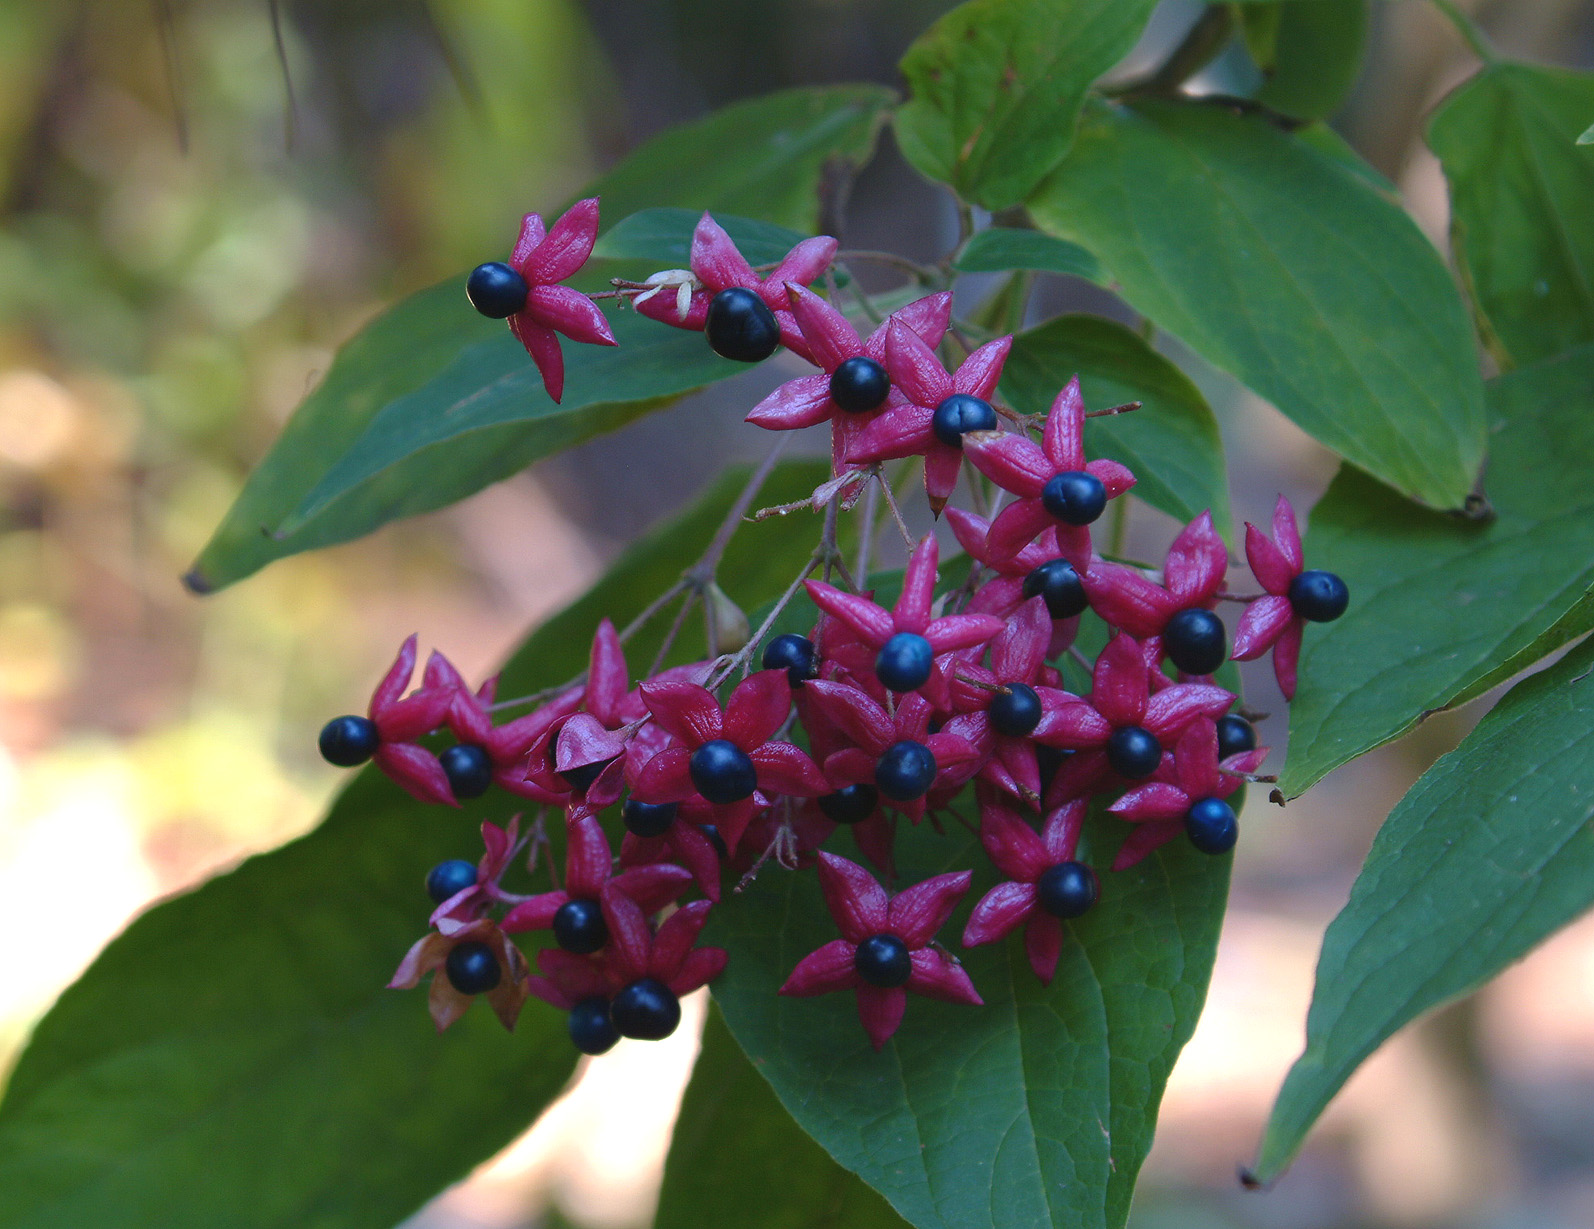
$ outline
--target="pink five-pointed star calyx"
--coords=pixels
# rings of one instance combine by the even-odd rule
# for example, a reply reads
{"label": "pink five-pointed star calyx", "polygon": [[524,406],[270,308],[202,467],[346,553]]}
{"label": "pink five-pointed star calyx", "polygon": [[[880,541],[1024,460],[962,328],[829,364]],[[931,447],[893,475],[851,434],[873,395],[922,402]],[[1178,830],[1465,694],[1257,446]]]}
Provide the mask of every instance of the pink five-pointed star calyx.
{"label": "pink five-pointed star calyx", "polygon": [[1072,548],[1063,552],[1066,556],[1089,555],[1087,527],[1060,523],[1048,511],[1041,497],[1049,482],[1060,475],[1083,472],[1101,481],[1109,501],[1134,486],[1135,476],[1124,466],[1111,460],[1086,461],[1083,444],[1084,406],[1077,375],[1057,396],[1046,419],[1041,446],[1022,435],[993,432],[974,433],[964,438],[964,450],[974,467],[1004,489],[1020,497],[999,513],[991,525],[988,541],[991,553],[999,558],[1016,554],[1047,527],[1058,527],[1060,541],[1065,535],[1072,540]]}
{"label": "pink five-pointed star calyx", "polygon": [[881,1049],[898,1028],[905,1011],[907,990],[941,1001],[980,1005],[982,1001],[962,966],[930,943],[967,891],[972,871],[934,876],[891,897],[865,869],[843,858],[821,851],[818,872],[825,903],[842,936],[802,958],[778,993],[803,998],[848,989],[856,991],[859,1018],[875,1049]]}
{"label": "pink five-pointed star calyx", "polygon": [[564,362],[558,332],[579,343],[617,345],[606,319],[590,298],[573,289],[556,284],[574,275],[583,266],[595,242],[599,220],[599,200],[591,198],[577,202],[549,229],[537,213],[526,214],[509,263],[527,283],[528,291],[525,307],[508,318],[510,329],[536,363],[550,398],[558,404],[564,389]]}

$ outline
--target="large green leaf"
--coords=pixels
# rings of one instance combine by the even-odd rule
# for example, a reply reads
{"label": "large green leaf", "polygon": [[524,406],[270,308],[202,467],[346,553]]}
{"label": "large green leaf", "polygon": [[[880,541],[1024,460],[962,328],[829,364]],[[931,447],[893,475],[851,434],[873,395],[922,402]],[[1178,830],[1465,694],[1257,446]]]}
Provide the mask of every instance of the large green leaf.
{"label": "large green leaf", "polygon": [[[604,260],[634,260],[648,263],[655,269],[687,267],[694,230],[701,216],[700,211],[670,207],[646,209],[622,218],[601,237],[593,249],[592,258]],[[783,226],[735,216],[716,211],[715,217],[750,263],[756,266],[777,261],[806,236]]]}
{"label": "large green leaf", "polygon": [[1393,1032],[1426,1010],[1477,988],[1594,903],[1594,645],[1588,640],[1553,667],[1516,685],[1455,751],[1435,763],[1396,807],[1378,834],[1347,905],[1326,931],[1307,1028],[1306,1046],[1280,1091],[1262,1146],[1257,1177],[1268,1181],[1288,1163],[1311,1126],[1352,1072]]}
{"label": "large green leaf", "polygon": [[1132,48],[1155,5],[1153,0],[970,0],[943,16],[910,47],[900,66],[910,88],[910,99],[897,114],[894,131],[906,159],[924,175],[952,186],[964,198],[995,210],[1020,203],[1068,152],[1080,107],[1089,86]]}
{"label": "large green leaf", "polygon": [[[986,1004],[982,1007],[941,1004],[911,995],[904,1022],[893,1040],[876,1053],[861,1031],[851,993],[804,999],[781,998],[775,991],[800,958],[836,936],[813,874],[792,874],[772,866],[714,917],[708,938],[729,947],[733,956],[714,993],[735,1036],[790,1113],[844,1166],[858,1173],[919,1229],[1033,1229],[1040,1225],[1113,1229],[1124,1224],[1139,1167],[1147,1152],[1166,1076],[1195,1023],[1206,991],[1228,884],[1228,859],[1210,859],[1177,841],[1131,871],[1106,877],[1100,905],[1069,926],[1056,978],[1048,989],[1036,981],[1016,940],[958,953]],[[947,870],[985,866],[978,844],[954,823],[943,836],[929,823],[898,833],[898,860],[904,884]],[[954,946],[970,905],[991,882],[977,869],[974,889],[941,938]]]}
{"label": "large green leaf", "polygon": [[1061,388],[1078,373],[1087,409],[1102,409],[1136,400],[1144,403],[1140,411],[1088,420],[1085,436],[1088,454],[1109,457],[1127,464],[1137,474],[1136,496],[1186,522],[1210,507],[1220,531],[1229,532],[1229,506],[1222,444],[1215,418],[1198,389],[1179,369],[1124,326],[1095,316],[1062,316],[1017,336],[1003,373],[1002,392],[1014,407],[1025,413],[1045,413]]}
{"label": "large green leaf", "polygon": [[1588,479],[1594,471],[1594,345],[1489,382],[1492,425],[1488,491],[1497,519],[1484,525],[1419,510],[1364,475],[1345,467],[1312,513],[1305,548],[1308,564],[1342,574],[1352,594],[1349,611],[1335,623],[1309,626],[1301,659],[1299,688],[1291,709],[1289,755],[1280,786],[1296,795],[1331,769],[1407,731],[1429,711],[1450,706],[1509,676],[1594,624],[1594,610],[1584,598],[1594,584],[1594,490]]}
{"label": "large green leaf", "polygon": [[[502,323],[484,319],[468,308],[457,279],[411,296],[385,312],[342,348],[325,378],[298,410],[259,466],[185,580],[196,591],[209,592],[246,577],[275,559],[359,537],[394,519],[444,506],[561,449],[623,424],[689,390],[745,369],[712,356],[699,338],[619,312],[611,321],[621,350],[564,343],[569,379],[561,407],[548,400],[533,366]],[[872,85],[787,91],[745,103],[665,133],[640,149],[587,190],[602,194],[605,218],[617,220],[648,206],[711,209],[810,232],[819,218],[821,180],[867,159],[893,94]]]}
{"label": "large green leaf", "polygon": [[710,1010],[700,1050],[676,1125],[653,1229],[702,1229],[705,1225],[743,1229],[903,1229],[904,1223],[880,1196],[836,1162],[796,1124],[743,1053],[716,1010]]}
{"label": "large green leaf", "polygon": [[1587,205],[1594,196],[1594,151],[1575,144],[1594,110],[1594,75],[1536,66],[1501,63],[1486,67],[1447,98],[1429,126],[1428,142],[1441,160],[1451,189],[1453,240],[1478,308],[1508,362],[1524,364],[1594,340],[1594,217]]}
{"label": "large green leaf", "polygon": [[[225,1225],[241,1229],[386,1229],[520,1132],[566,1081],[575,1060],[560,1013],[532,1001],[511,1036],[479,1005],[442,1038],[431,1027],[423,995],[383,989],[407,946],[426,929],[425,871],[437,861],[478,851],[477,820],[504,820],[525,802],[495,790],[460,814],[418,804],[369,769],[354,780],[315,832],[140,916],[42,1020],[0,1103],[0,1225],[7,1229],[144,1229]],[[623,623],[697,558],[726,513],[745,475],[732,475],[679,522],[631,549],[590,593],[531,637],[505,669],[501,695],[560,683],[583,668],[594,627],[604,613]],[[811,545],[815,524],[797,518],[743,529],[725,555],[723,583],[734,599],[751,606],[780,592]],[[796,499],[827,473],[823,465],[786,466],[767,487],[770,499]],[[632,657],[648,661],[663,634],[657,623],[632,641]]]}
{"label": "large green leaf", "polygon": [[1485,448],[1482,391],[1470,325],[1450,274],[1408,216],[1343,164],[1262,121],[1209,105],[1146,103],[1132,108],[1101,103],[1086,110],[1072,154],[1029,203],[1042,228],[1085,245],[1100,257],[1135,307],[1276,405],[1312,435],[1397,489],[1437,507],[1460,507],[1473,484]]}

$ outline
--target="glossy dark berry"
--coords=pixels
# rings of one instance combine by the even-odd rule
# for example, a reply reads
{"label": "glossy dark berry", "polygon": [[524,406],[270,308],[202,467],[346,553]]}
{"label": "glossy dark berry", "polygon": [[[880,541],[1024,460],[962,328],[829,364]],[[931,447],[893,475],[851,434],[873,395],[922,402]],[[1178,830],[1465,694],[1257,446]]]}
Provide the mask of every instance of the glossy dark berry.
{"label": "glossy dark berry", "polygon": [[1033,688],[1021,683],[1009,683],[1005,692],[998,692],[991,701],[988,711],[991,726],[1000,734],[1012,737],[1022,737],[1031,733],[1040,722],[1043,712],[1041,702]]}
{"label": "glossy dark berry", "polygon": [[472,744],[458,744],[447,749],[438,758],[455,797],[459,799],[473,799],[485,793],[493,781],[493,766],[485,748]]}
{"label": "glossy dark berry", "polygon": [[429,896],[435,903],[441,904],[460,892],[475,885],[477,881],[477,866],[463,859],[452,859],[438,864],[427,874],[426,889]]}
{"label": "glossy dark berry", "polygon": [[880,934],[867,939],[857,946],[854,962],[857,973],[869,985],[881,988],[895,988],[904,985],[910,978],[912,971],[910,952],[902,940],[890,934]]}
{"label": "glossy dark berry", "polygon": [[584,955],[598,951],[608,942],[609,934],[602,911],[597,901],[588,899],[570,899],[558,908],[552,922],[552,932],[560,948],[575,954]]}
{"label": "glossy dark berry", "polygon": [[492,319],[503,319],[515,314],[525,307],[529,291],[528,286],[521,274],[504,262],[489,262],[477,266],[470,274],[467,283],[467,296],[478,312]]}
{"label": "glossy dark berry", "polygon": [[[559,776],[575,791],[586,791],[614,760],[610,759],[576,766],[559,772]],[[554,744],[550,743],[550,753]]]}
{"label": "glossy dark berry", "polygon": [[1077,861],[1070,861],[1049,867],[1036,881],[1038,903],[1044,911],[1059,919],[1069,919],[1081,916],[1095,904],[1099,895],[1099,884],[1096,876],[1089,866]]}
{"label": "glossy dark berry", "polygon": [[1225,715],[1216,722],[1219,759],[1225,759],[1230,756],[1255,749],[1257,745],[1256,731],[1248,721],[1238,715]]}
{"label": "glossy dark berry", "polygon": [[1194,803],[1186,815],[1185,828],[1190,841],[1200,851],[1210,854],[1223,854],[1235,846],[1238,835],[1237,817],[1227,802],[1217,798],[1205,798]]}
{"label": "glossy dark berry", "polygon": [[1289,601],[1295,613],[1304,619],[1316,622],[1328,622],[1339,618],[1347,609],[1349,597],[1348,588],[1343,580],[1334,573],[1318,570],[1309,570],[1301,573],[1292,580],[1288,592]]}
{"label": "glossy dark berry", "polygon": [[1025,598],[1042,597],[1052,618],[1059,619],[1077,616],[1088,607],[1088,599],[1083,584],[1074,567],[1065,559],[1059,558],[1048,561],[1031,571],[1024,579],[1022,591]]}
{"label": "glossy dark berry", "polygon": [[929,679],[933,664],[934,653],[929,641],[921,635],[908,632],[898,632],[889,638],[878,652],[875,664],[875,673],[880,682],[893,692],[904,693],[920,687]]}
{"label": "glossy dark berry", "polygon": [[568,1020],[568,1030],[571,1041],[580,1052],[591,1055],[601,1055],[612,1048],[621,1038],[610,1017],[609,1001],[599,995],[579,1001],[571,1011]]}
{"label": "glossy dark berry", "polygon": [[1093,475],[1084,471],[1071,471],[1054,475],[1043,487],[1041,497],[1044,508],[1055,518],[1067,524],[1078,526],[1090,525],[1100,517],[1106,506],[1107,494],[1103,483]]}
{"label": "glossy dark berry", "polygon": [[998,425],[997,413],[988,402],[968,394],[953,394],[941,402],[934,411],[931,425],[936,438],[945,445],[961,449],[963,435],[975,431],[994,430]]}
{"label": "glossy dark berry", "polygon": [[922,797],[929,789],[938,770],[933,753],[923,743],[904,739],[889,746],[878,760],[875,773],[875,781],[880,791],[893,800],[906,801]]}
{"label": "glossy dark berry", "polygon": [[335,718],[327,723],[320,732],[318,743],[321,756],[328,762],[338,767],[353,767],[368,761],[380,745],[380,736],[374,722],[367,717],[348,715]]}
{"label": "glossy dark berry", "polygon": [[698,831],[708,840],[715,850],[718,857],[722,860],[728,860],[730,855],[728,848],[716,825],[712,824],[702,824],[698,826]]}
{"label": "glossy dark berry", "polygon": [[692,753],[689,763],[690,777],[698,792],[711,803],[726,804],[743,800],[751,796],[757,788],[756,769],[748,754],[726,739],[715,739],[703,744]]}
{"label": "glossy dark berry", "polygon": [[1218,616],[1206,609],[1192,608],[1179,611],[1168,620],[1163,633],[1163,644],[1169,658],[1180,671],[1190,675],[1209,675],[1223,663],[1227,655],[1224,625]]}
{"label": "glossy dark berry", "polygon": [[821,812],[834,823],[846,825],[856,824],[868,818],[877,808],[879,792],[876,787],[865,783],[859,783],[820,797],[817,801]]}
{"label": "glossy dark berry", "polygon": [[451,985],[462,994],[471,995],[485,993],[499,986],[502,975],[497,957],[486,943],[478,941],[467,941],[456,945],[449,951],[444,964],[444,971]]}
{"label": "glossy dark berry", "polygon": [[1143,728],[1132,726],[1115,729],[1106,745],[1106,754],[1109,765],[1119,775],[1133,780],[1150,776],[1160,764],[1162,752],[1159,743],[1153,735]]}
{"label": "glossy dark berry", "polygon": [[712,349],[721,356],[735,361],[758,362],[770,356],[779,345],[780,329],[773,312],[756,293],[742,287],[731,287],[717,293],[709,303],[705,325],[705,334]]}
{"label": "glossy dark berry", "polygon": [[678,1025],[681,1013],[677,996],[663,983],[654,978],[644,977],[628,985],[615,996],[610,1006],[610,1018],[621,1036],[638,1039],[658,1040],[669,1036]]}
{"label": "glossy dark berry", "polygon": [[818,677],[818,654],[815,646],[810,639],[794,633],[787,633],[774,638],[765,648],[761,659],[764,669],[785,669],[792,688],[801,687],[804,681]]}
{"label": "glossy dark berry", "polygon": [[677,813],[677,803],[650,804],[629,798],[622,808],[622,820],[628,830],[637,836],[646,838],[662,836],[673,823]]}
{"label": "glossy dark berry", "polygon": [[857,413],[872,411],[884,404],[891,386],[889,375],[880,363],[865,356],[855,356],[841,363],[831,376],[829,384],[830,396],[842,410]]}

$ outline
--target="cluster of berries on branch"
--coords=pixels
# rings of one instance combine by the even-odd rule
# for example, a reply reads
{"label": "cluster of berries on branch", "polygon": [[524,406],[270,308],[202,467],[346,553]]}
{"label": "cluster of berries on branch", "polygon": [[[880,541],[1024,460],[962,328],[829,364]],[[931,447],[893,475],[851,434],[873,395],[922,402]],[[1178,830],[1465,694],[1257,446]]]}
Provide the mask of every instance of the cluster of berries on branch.
{"label": "cluster of berries on branch", "polygon": [[[770,431],[830,425],[832,478],[814,493],[830,534],[759,630],[736,651],[632,680],[621,634],[607,618],[596,627],[587,671],[568,684],[520,701],[498,701],[494,679],[474,691],[445,657],[433,652],[415,689],[416,638],[406,641],[363,716],[336,717],[321,733],[321,753],[335,765],[375,764],[419,800],[457,806],[497,787],[526,800],[532,823],[482,824],[483,857],[440,863],[427,877],[432,927],[399,964],[392,985],[414,986],[431,973],[430,1008],[441,1029],[483,995],[508,1027],[531,995],[569,1013],[570,1039],[583,1053],[603,1053],[621,1037],[661,1039],[678,1025],[681,998],[719,975],[728,953],[698,941],[729,876],[750,877],[768,863],[815,871],[838,936],[785,971],[784,995],[854,991],[862,1026],[877,1049],[898,1029],[909,993],[979,1005],[978,988],[938,936],[973,886],[973,866],[891,891],[899,830],[969,810],[998,881],[974,903],[960,938],[965,948],[1001,941],[1019,929],[1031,968],[1044,984],[1054,976],[1066,926],[1112,889],[1080,855],[1081,834],[1093,803],[1129,827],[1110,870],[1122,871],[1181,836],[1209,855],[1227,853],[1239,834],[1230,798],[1269,754],[1214,673],[1230,657],[1219,602],[1243,604],[1231,655],[1244,661],[1269,652],[1284,696],[1293,697],[1303,624],[1341,615],[1349,595],[1337,576],[1305,569],[1294,511],[1280,498],[1269,536],[1248,524],[1245,553],[1262,594],[1236,595],[1225,588],[1231,561],[1208,512],[1182,527],[1159,570],[1102,558],[1091,528],[1137,480],[1121,463],[1085,457],[1086,411],[1077,378],[1061,390],[1046,416],[1021,416],[995,399],[1011,336],[965,343],[944,290],[904,305],[862,338],[838,305],[811,289],[838,257],[834,239],[806,239],[763,277],[707,214],[695,232],[690,267],[619,286],[638,312],[667,324],[701,331],[721,356],[755,362],[784,347],[818,368],[775,389],[747,417]],[[482,265],[469,276],[469,299],[487,315],[508,319],[558,399],[564,371],[558,338],[614,344],[593,299],[561,285],[590,254],[599,221],[596,200],[580,202],[550,228],[530,214],[509,263]],[[837,560],[834,518],[874,485],[890,501],[883,462],[921,457],[927,499],[969,557],[967,574],[945,585],[935,536],[911,543],[899,595],[888,606]],[[768,634],[791,599],[804,590],[817,614],[805,633]],[[1087,613],[1106,624],[1107,640],[1093,661],[1075,644]],[[504,878],[521,865],[549,884],[543,891],[513,892]],[[843,827],[872,871],[825,848]],[[1061,667],[1070,655],[1088,672],[1089,685],[1070,692]],[[981,512],[945,506],[966,478]],[[550,822],[564,832],[563,874],[551,862]],[[541,931],[533,968],[515,940]],[[497,722],[502,709],[530,705],[529,713]]]}

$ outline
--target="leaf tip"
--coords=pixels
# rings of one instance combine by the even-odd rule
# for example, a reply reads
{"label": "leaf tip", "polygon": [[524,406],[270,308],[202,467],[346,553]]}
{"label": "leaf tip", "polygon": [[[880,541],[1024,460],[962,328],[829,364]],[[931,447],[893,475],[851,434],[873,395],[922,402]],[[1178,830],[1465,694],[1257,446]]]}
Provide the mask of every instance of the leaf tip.
{"label": "leaf tip", "polygon": [[214,592],[216,587],[212,581],[202,573],[197,564],[181,576],[181,583],[191,593],[197,596],[206,596]]}

